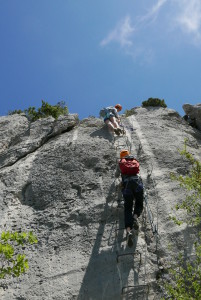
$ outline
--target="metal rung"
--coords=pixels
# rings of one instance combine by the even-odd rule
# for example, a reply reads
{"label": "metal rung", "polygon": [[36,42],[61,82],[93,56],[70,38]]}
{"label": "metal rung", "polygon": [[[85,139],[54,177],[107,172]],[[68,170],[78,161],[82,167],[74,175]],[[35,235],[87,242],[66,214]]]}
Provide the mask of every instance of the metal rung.
{"label": "metal rung", "polygon": [[125,230],[125,227],[121,227],[123,228],[115,228],[115,231]]}
{"label": "metal rung", "polygon": [[[119,202],[118,203],[117,208],[124,208],[124,203],[121,202],[123,201]],[[124,229],[125,229],[125,228],[124,227]]]}
{"label": "metal rung", "polygon": [[[150,288],[149,284],[145,284],[143,285],[138,285],[130,286],[126,286],[122,288],[122,295],[130,291],[124,292],[124,290],[131,288],[135,290],[137,289],[140,290],[138,289],[143,289],[143,292],[146,287],[147,289],[146,293],[148,294],[149,292],[149,286]],[[137,292],[139,292],[138,290]]]}
{"label": "metal rung", "polygon": [[118,135],[120,136],[115,136],[114,139],[117,140],[117,139],[127,137],[124,135]]}
{"label": "metal rung", "polygon": [[127,253],[117,254],[117,255],[116,259],[118,264],[119,260],[119,257],[124,256],[133,255],[131,256],[139,255],[140,256],[140,260],[139,264],[140,266],[142,261],[141,258],[141,253],[138,251],[134,252],[131,252]]}
{"label": "metal rung", "polygon": [[[115,233],[115,237],[117,240],[118,237],[117,232],[123,230],[125,230],[125,227],[121,228],[116,228],[114,229]],[[116,224],[117,226],[117,223]]]}
{"label": "metal rung", "polygon": [[119,142],[119,138],[120,139],[124,138],[127,142],[128,141],[128,137],[125,135],[121,135],[123,136],[115,136],[114,141],[117,142],[115,141]]}

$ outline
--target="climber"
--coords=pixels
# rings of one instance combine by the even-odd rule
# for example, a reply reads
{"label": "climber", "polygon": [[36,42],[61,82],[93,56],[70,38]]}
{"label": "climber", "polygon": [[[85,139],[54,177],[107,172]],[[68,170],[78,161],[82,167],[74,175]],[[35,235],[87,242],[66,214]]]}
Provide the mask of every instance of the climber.
{"label": "climber", "polygon": [[[119,169],[121,174],[122,180],[121,186],[122,184],[122,193],[124,200],[124,219],[127,237],[127,243],[129,247],[133,247],[133,236],[132,229],[139,230],[138,218],[141,214],[143,209],[143,185],[142,180],[139,174],[139,162],[130,154],[128,150],[123,150],[120,152]],[[133,213],[133,204],[135,198],[134,211]]]}
{"label": "climber", "polygon": [[119,113],[122,109],[122,107],[120,104],[116,104],[114,107],[112,106],[107,107],[100,110],[100,116],[104,118],[104,121],[105,123],[108,127],[111,132],[115,132],[118,135],[120,135],[122,132],[121,128],[119,127],[120,119],[118,115],[118,111]]}

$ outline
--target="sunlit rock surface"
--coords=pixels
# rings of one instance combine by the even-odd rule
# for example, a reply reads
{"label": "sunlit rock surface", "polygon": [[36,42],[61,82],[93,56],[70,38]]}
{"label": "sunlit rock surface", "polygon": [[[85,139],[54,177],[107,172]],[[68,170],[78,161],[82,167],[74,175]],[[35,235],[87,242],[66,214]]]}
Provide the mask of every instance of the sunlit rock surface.
{"label": "sunlit rock surface", "polygon": [[[136,108],[128,119],[122,116],[122,123],[126,131],[126,136],[113,138],[100,119],[91,117],[79,123],[77,115],[69,115],[58,119],[48,118],[29,123],[24,115],[16,115],[0,118],[0,141],[1,145],[0,160],[0,220],[1,230],[24,231],[32,230],[38,237],[39,243],[27,252],[30,268],[27,273],[18,279],[12,278],[2,281],[0,291],[0,299],[4,300],[19,299],[23,300],[50,299],[60,300],[67,299],[93,300],[148,299],[161,299],[162,292],[158,285],[158,275],[164,262],[170,260],[172,255],[187,246],[189,253],[192,253],[191,229],[184,223],[180,228],[168,219],[175,204],[185,197],[184,191],[179,188],[178,184],[170,180],[170,172],[176,172],[185,175],[190,165],[177,150],[183,148],[184,139],[188,138],[189,149],[197,158],[201,159],[201,136],[200,131],[191,127],[173,110],[161,108]],[[126,238],[124,229],[123,208],[118,208],[118,203],[122,200],[118,188],[120,178],[114,177],[120,150],[126,148],[139,158],[141,166],[141,174],[148,197],[148,205],[139,219],[140,227],[139,234],[135,233],[134,245],[132,249],[126,247]],[[177,214],[183,216],[183,211]]]}

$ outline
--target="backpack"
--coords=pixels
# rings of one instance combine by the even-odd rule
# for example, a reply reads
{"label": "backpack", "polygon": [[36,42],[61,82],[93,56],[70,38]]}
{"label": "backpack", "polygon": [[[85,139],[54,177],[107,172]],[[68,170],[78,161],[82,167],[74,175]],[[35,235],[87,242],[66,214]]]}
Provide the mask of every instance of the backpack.
{"label": "backpack", "polygon": [[99,113],[100,117],[103,117],[103,119],[106,115],[108,111],[106,108],[102,108]]}
{"label": "backpack", "polygon": [[119,161],[119,165],[122,175],[134,175],[138,174],[140,170],[139,171],[139,166],[140,166],[138,161],[132,156],[128,156],[123,158]]}

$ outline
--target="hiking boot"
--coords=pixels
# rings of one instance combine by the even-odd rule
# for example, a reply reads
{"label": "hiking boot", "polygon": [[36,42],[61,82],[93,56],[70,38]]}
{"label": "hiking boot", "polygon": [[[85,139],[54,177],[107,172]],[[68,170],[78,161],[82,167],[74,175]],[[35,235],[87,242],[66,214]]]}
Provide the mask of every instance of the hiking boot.
{"label": "hiking boot", "polygon": [[117,129],[120,135],[121,133],[122,135],[123,131],[121,128],[117,128]]}
{"label": "hiking boot", "polygon": [[127,233],[127,244],[129,248],[130,246],[130,249],[133,245],[133,235],[131,231],[130,231],[128,232]]}
{"label": "hiking boot", "polygon": [[138,220],[134,218],[133,224],[133,228],[136,230],[140,229],[139,228]]}
{"label": "hiking boot", "polygon": [[115,128],[114,130],[115,134],[119,136],[120,134],[120,132],[118,128]]}

